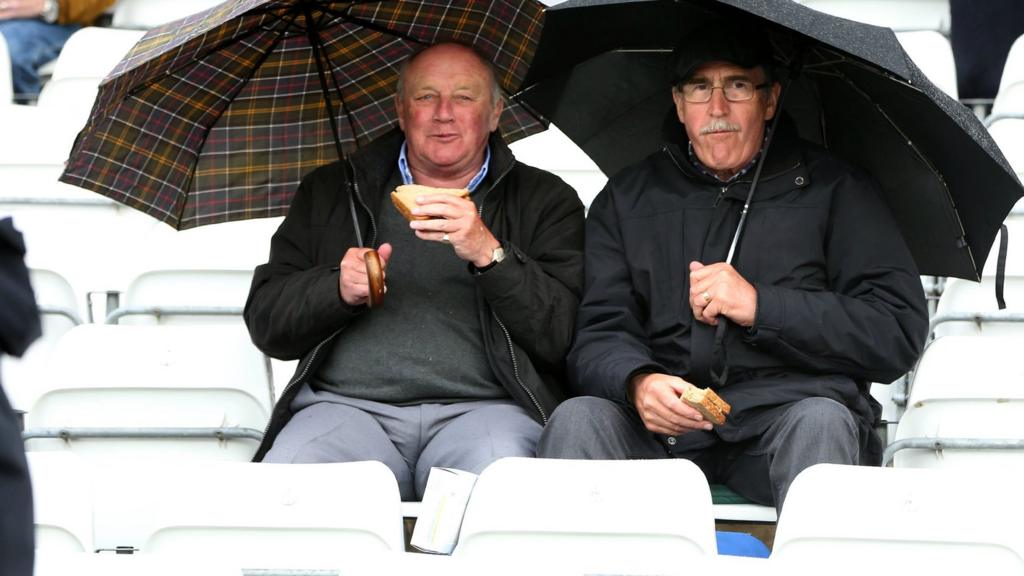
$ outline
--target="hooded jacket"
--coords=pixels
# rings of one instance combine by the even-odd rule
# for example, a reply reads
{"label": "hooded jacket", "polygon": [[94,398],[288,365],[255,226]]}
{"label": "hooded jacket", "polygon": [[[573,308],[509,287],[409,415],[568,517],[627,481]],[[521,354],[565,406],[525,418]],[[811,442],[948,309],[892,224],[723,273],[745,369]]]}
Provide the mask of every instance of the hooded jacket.
{"label": "hooded jacket", "polygon": [[[873,462],[880,457],[881,443],[871,428],[881,409],[869,394],[870,382],[891,382],[906,372],[921,354],[927,331],[927,311],[920,279],[906,244],[874,181],[867,174],[809,143],[798,140],[782,123],[769,151],[732,264],[757,290],[756,319],[750,329],[729,323],[722,341],[715,345],[715,328],[695,321],[688,303],[690,262],[711,263],[725,261],[754,172],[726,185],[703,173],[690,162],[685,146],[672,144],[612,178],[590,207],[587,220],[585,292],[578,318],[577,338],[568,360],[571,392],[608,398],[632,406],[627,396],[628,381],[638,373],[673,374],[701,387],[712,386],[733,408],[725,424],[710,432],[699,431],[664,439],[672,450],[700,449],[722,439],[736,442],[763,433],[785,405],[809,397],[828,397],[848,406],[860,422],[862,461]],[[724,386],[711,377],[712,368],[728,367]]]}
{"label": "hooded jacket", "polygon": [[[506,259],[483,273],[473,273],[467,263],[467,274],[473,274],[476,285],[476,304],[489,364],[500,383],[537,421],[544,423],[563,397],[564,359],[571,343],[575,316],[582,288],[583,206],[574,190],[554,175],[517,162],[499,136],[490,135],[491,157],[488,174],[477,193],[481,218],[506,251]],[[344,167],[338,161],[311,172],[301,183],[287,215],[272,239],[269,262],[257,267],[243,315],[254,343],[268,355],[282,359],[302,358],[293,377],[275,407],[255,460],[260,461],[291,416],[290,403],[302,383],[317,370],[334,338],[343,338],[345,325],[368,309],[364,306],[350,307],[340,297],[338,264],[347,250],[357,245],[352,219],[355,215],[366,246],[377,247],[376,220],[381,210],[393,209],[385,186],[396,165],[403,136],[397,129],[352,156],[350,164],[355,181],[355,211],[351,211]]]}

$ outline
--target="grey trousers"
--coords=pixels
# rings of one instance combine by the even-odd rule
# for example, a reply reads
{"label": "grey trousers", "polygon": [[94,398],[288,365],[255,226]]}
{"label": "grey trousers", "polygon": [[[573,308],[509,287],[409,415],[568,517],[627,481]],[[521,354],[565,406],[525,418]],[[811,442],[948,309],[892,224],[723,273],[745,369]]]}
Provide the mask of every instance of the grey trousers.
{"label": "grey trousers", "polygon": [[263,461],[281,463],[315,463],[378,460],[388,466],[395,474],[403,501],[417,501],[421,499],[431,467],[447,467],[478,473],[495,460],[508,456],[533,457],[542,428],[513,400],[485,400],[454,403],[399,406],[347,397],[330,392],[316,391],[305,384],[291,404],[294,415],[278,435]]}
{"label": "grey trousers", "polygon": [[739,494],[757,503],[772,505],[780,512],[789,486],[799,472],[816,463],[857,464],[859,459],[859,439],[855,418],[845,406],[828,398],[808,398],[792,404],[762,435],[740,443],[721,442],[711,447],[690,452],[670,453],[659,437],[646,429],[636,412],[623,405],[598,397],[576,397],[562,403],[553,414],[541,437],[537,457],[577,459],[650,459],[680,457],[691,460],[701,468],[710,483],[724,484]]}

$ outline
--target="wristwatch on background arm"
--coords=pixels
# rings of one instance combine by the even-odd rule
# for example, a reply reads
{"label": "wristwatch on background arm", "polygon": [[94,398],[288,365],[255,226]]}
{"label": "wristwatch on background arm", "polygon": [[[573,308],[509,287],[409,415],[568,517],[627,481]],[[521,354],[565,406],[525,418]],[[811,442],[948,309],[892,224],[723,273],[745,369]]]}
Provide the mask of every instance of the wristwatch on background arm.
{"label": "wristwatch on background arm", "polygon": [[53,24],[57,22],[59,17],[59,4],[58,0],[43,0],[43,9],[40,16],[42,20],[48,23]]}
{"label": "wristwatch on background arm", "polygon": [[500,245],[492,250],[492,258],[490,263],[482,267],[475,267],[477,272],[480,273],[484,272],[490,269],[500,262],[505,259],[505,252],[502,246]]}

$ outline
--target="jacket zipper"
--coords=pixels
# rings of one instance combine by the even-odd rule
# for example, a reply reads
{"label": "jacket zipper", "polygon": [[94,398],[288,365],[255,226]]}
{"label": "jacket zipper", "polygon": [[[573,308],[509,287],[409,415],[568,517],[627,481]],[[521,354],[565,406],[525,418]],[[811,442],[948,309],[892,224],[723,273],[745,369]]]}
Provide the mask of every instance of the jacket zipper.
{"label": "jacket zipper", "polygon": [[[356,177],[356,171],[355,166],[350,159],[348,160],[353,178],[352,182],[354,195],[360,206],[367,215],[370,226],[370,238],[364,242],[365,247],[372,247],[375,241],[377,229],[373,211],[371,211],[365,203],[359,191],[358,179]],[[358,226],[357,220],[353,225]]]}
{"label": "jacket zipper", "polygon": [[513,346],[513,342],[507,329],[501,320],[500,320],[492,309],[491,314],[497,322],[505,336],[513,367],[513,375],[516,381],[522,389],[526,392],[535,408],[541,416],[543,425],[548,423],[548,417],[540,405],[535,396],[524,383],[520,379],[517,360]]}
{"label": "jacket zipper", "polygon": [[728,186],[721,186],[720,191],[712,205],[713,208],[717,208],[722,199],[724,198],[728,190]]}
{"label": "jacket zipper", "polygon": [[[514,349],[514,345],[509,332],[504,324],[492,309],[491,314],[498,324],[504,335],[512,363],[514,379],[521,389],[527,394],[536,410],[540,414],[543,424],[547,423],[548,417],[533,393],[521,380],[518,367],[518,363]],[[514,158],[509,166],[497,177],[492,185],[484,193],[481,197],[478,207],[478,215],[483,221],[483,200],[504,178],[513,168],[516,163]]]}
{"label": "jacket zipper", "polygon": [[[283,398],[296,383],[303,381],[317,355],[323,346],[343,330],[343,328],[336,331],[316,345],[303,367],[302,371],[291,379],[282,392],[281,397]],[[263,437],[265,439],[274,416],[272,412],[263,432]]]}

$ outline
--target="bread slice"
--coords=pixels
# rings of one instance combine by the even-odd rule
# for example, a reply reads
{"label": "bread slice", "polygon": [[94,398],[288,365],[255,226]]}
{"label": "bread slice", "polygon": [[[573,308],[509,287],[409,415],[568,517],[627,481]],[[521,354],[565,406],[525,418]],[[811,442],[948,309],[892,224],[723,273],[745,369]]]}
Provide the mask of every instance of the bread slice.
{"label": "bread slice", "polygon": [[450,194],[464,198],[469,198],[469,191],[463,188],[459,189],[447,188],[437,188],[421,185],[411,184],[398,186],[391,194],[392,201],[401,214],[408,220],[426,220],[431,218],[428,216],[414,216],[411,211],[418,206],[415,201],[416,196],[432,194]]}
{"label": "bread slice", "polygon": [[704,418],[716,425],[720,425],[724,424],[727,414],[731,411],[731,406],[723,400],[712,389],[704,389],[693,386],[691,386],[686,389],[680,399],[701,413]]}

